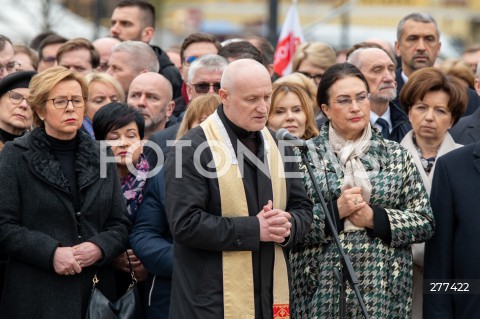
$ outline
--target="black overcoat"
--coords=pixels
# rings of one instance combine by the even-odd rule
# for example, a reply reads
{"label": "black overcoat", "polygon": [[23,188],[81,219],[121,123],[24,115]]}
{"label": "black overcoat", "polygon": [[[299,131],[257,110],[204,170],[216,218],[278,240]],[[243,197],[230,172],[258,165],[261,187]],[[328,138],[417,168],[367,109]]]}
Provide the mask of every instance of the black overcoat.
{"label": "black overcoat", "polygon": [[[180,319],[187,318],[216,319],[223,318],[223,294],[222,251],[252,251],[254,284],[255,310],[256,318],[272,318],[272,278],[274,243],[260,242],[260,229],[257,215],[272,197],[271,180],[247,161],[243,177],[249,217],[226,218],[222,217],[218,178],[207,178],[199,172],[198,166],[215,175],[215,169],[212,165],[212,151],[197,152],[198,159],[195,155],[196,151],[206,140],[202,127],[197,127],[187,133],[182,142],[191,142],[191,146],[182,147],[181,151],[172,149],[165,163],[166,210],[173,238],[173,273],[170,318]],[[287,211],[292,214],[292,229],[288,244],[292,245],[298,243],[309,230],[312,219],[312,204],[299,178],[287,178]],[[225,120],[222,106],[219,106],[218,113],[223,122],[235,150],[237,149],[237,137]],[[285,172],[298,172],[297,162],[285,162]],[[257,155],[263,162],[264,146],[260,142]],[[181,178],[176,172],[177,165],[181,167]],[[291,150],[287,155],[294,155]]]}
{"label": "black overcoat", "polygon": [[[480,255],[479,251],[480,241],[480,234],[479,230],[480,220],[478,201],[480,185],[480,142],[476,142],[452,151],[438,158],[436,162],[431,194],[431,204],[436,223],[435,234],[425,245],[424,275],[424,289],[423,312],[423,319],[442,319],[479,318],[480,292]],[[464,290],[468,288],[471,293],[463,293],[456,290]],[[437,284],[446,283],[440,289]]]}
{"label": "black overcoat", "polygon": [[[38,129],[6,145],[0,156],[0,245],[0,249],[10,255],[7,264],[4,288],[0,306],[0,317],[11,319],[56,319],[83,319],[92,285],[92,279],[96,268],[100,279],[100,288],[106,296],[113,297],[115,287],[111,262],[122,252],[128,239],[129,222],[126,216],[126,209],[120,186],[115,164],[108,163],[105,178],[100,177],[100,153],[99,144],[84,133],[79,131],[77,135],[77,151],[75,161],[78,184],[82,199],[81,211],[75,212],[67,180],[62,173],[61,167],[52,150],[43,127]],[[68,276],[56,274],[53,267],[53,257],[57,247],[70,247],[86,241],[92,242],[102,249],[103,257],[96,265],[84,268],[80,274]]]}

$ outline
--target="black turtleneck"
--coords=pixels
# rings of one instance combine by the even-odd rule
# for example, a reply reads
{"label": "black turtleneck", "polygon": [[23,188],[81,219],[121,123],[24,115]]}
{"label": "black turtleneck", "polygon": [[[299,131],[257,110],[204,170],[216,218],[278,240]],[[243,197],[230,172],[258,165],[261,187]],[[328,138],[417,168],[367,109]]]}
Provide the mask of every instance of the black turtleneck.
{"label": "black turtleneck", "polygon": [[218,108],[219,115],[223,115],[227,123],[234,133],[237,136],[241,143],[245,145],[253,154],[257,155],[258,147],[258,132],[255,131],[253,132],[248,131],[240,127],[235,124],[226,116],[224,112],[223,107]]}
{"label": "black turtleneck", "polygon": [[4,142],[5,143],[11,141],[12,141],[16,138],[21,136],[24,134],[20,135],[15,135],[8,132],[0,128],[0,141]]}
{"label": "black turtleneck", "polygon": [[67,180],[68,180],[72,196],[73,205],[76,212],[80,211],[81,207],[81,203],[75,167],[75,160],[77,145],[77,136],[70,140],[60,140],[46,134],[48,141],[51,145],[53,151],[57,159],[60,163],[63,173]]}

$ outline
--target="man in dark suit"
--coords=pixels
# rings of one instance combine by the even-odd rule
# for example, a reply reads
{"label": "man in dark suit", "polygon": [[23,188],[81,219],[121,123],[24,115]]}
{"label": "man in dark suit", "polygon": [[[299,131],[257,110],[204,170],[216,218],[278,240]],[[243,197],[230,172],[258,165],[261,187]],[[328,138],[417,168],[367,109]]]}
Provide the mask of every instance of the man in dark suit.
{"label": "man in dark suit", "polygon": [[371,111],[370,116],[371,125],[376,127],[382,134],[386,138],[400,143],[403,138],[412,128],[407,115],[400,107],[393,102],[396,98],[395,69],[395,62],[389,54],[382,49],[373,47],[361,47],[349,54],[347,61],[357,67],[367,79],[371,95],[370,100]]}
{"label": "man in dark suit", "polygon": [[480,107],[474,113],[464,117],[460,119],[458,123],[450,129],[449,133],[450,133],[456,143],[465,145],[476,142],[476,141],[480,141]]}
{"label": "man in dark suit", "polygon": [[[480,301],[480,294],[478,294],[480,273],[480,256],[478,249],[480,242],[480,235],[478,228],[480,217],[478,206],[478,189],[480,189],[480,141],[458,149],[438,158],[434,175],[431,194],[431,204],[436,224],[435,234],[426,244],[425,252],[424,275],[426,289],[423,306],[423,319],[478,318],[478,312]],[[447,288],[444,284],[440,291],[437,283],[449,283]],[[469,289],[470,293],[459,293],[459,289]],[[445,289],[450,292],[445,294]]]}
{"label": "man in dark suit", "polygon": [[[396,53],[401,59],[401,68],[397,69],[396,73],[397,89],[397,96],[412,73],[417,70],[424,67],[432,67],[436,59],[439,55],[441,47],[440,36],[440,31],[436,21],[430,14],[421,13],[412,13],[402,18],[397,27],[397,40],[395,43],[395,49]],[[467,109],[463,116],[471,114],[477,109],[480,103],[479,97],[474,90],[467,88],[468,100]]]}

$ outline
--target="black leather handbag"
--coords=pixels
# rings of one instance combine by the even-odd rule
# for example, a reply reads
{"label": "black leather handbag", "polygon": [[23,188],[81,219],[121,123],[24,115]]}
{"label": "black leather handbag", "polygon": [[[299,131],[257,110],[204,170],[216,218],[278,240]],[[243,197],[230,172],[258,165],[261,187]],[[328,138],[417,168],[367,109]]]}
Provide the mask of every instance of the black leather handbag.
{"label": "black leather handbag", "polygon": [[125,294],[119,298],[116,302],[112,302],[106,298],[102,292],[96,287],[99,282],[99,279],[96,272],[93,278],[93,286],[87,309],[86,319],[138,319],[139,317],[141,305],[140,302],[136,278],[129,258],[128,253],[126,253],[129,262],[131,278],[132,280]]}

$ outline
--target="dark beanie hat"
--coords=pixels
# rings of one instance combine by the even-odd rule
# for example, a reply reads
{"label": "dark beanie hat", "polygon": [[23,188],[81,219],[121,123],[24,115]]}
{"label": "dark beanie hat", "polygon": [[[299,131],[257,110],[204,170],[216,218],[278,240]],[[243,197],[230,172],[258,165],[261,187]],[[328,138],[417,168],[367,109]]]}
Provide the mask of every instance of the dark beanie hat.
{"label": "dark beanie hat", "polygon": [[30,81],[33,76],[38,73],[34,71],[18,71],[13,73],[6,76],[0,80],[0,96],[2,96],[9,91],[18,88],[28,88]]}

